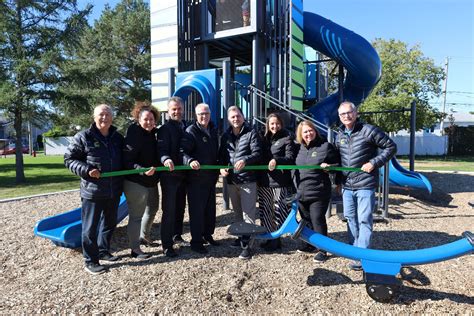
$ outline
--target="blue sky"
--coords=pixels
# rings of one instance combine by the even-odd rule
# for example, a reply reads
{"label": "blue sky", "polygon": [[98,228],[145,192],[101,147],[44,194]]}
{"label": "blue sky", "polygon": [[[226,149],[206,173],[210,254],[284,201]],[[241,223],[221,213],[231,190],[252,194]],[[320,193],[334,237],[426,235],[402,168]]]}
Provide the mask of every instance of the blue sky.
{"label": "blue sky", "polygon": [[[411,46],[418,44],[426,57],[432,58],[437,66],[444,66],[446,57],[450,58],[449,62],[447,94],[447,103],[458,103],[456,104],[447,104],[446,110],[453,109],[460,112],[474,111],[474,1],[470,0],[327,0],[323,1],[315,0],[304,0],[304,9],[318,14],[355,32],[370,41],[376,38],[390,39],[391,38],[400,40]],[[441,104],[442,98],[433,100],[433,105]],[[471,105],[459,105],[459,103],[469,104]]]}
{"label": "blue sky", "polygon": [[[444,66],[446,57],[450,57],[449,64],[447,93],[447,111],[452,108],[459,112],[474,111],[474,0],[304,0],[304,9],[318,14],[333,21],[371,41],[376,38],[390,39],[391,38],[401,40],[411,46],[418,44],[426,57],[432,58],[437,66]],[[91,21],[99,17],[106,3],[113,7],[119,0],[93,1],[94,11],[91,17]],[[435,106],[441,105],[442,97],[432,101]],[[84,6],[89,1],[79,0],[79,5]]]}

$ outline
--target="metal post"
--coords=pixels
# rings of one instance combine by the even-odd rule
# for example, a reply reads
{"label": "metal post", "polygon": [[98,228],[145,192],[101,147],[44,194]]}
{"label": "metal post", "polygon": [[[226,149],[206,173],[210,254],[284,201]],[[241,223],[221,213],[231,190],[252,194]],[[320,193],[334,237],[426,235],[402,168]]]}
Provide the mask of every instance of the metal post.
{"label": "metal post", "polygon": [[383,187],[383,217],[384,219],[388,218],[388,214],[389,194],[389,163],[386,163],[383,168],[384,168]]}
{"label": "metal post", "polygon": [[338,83],[339,102],[339,104],[343,102],[344,100],[343,90],[344,76],[344,69],[342,64],[339,64],[339,68]]}
{"label": "metal post", "polygon": [[[231,66],[229,60],[224,60],[223,63],[223,103],[223,118],[224,132],[228,127],[228,123],[226,110],[231,106],[233,102],[231,99],[232,95],[231,78]],[[225,210],[229,210],[230,208],[227,181],[223,178],[223,206]]]}
{"label": "metal post", "polygon": [[410,127],[410,156],[409,161],[410,159],[409,165],[409,169],[410,171],[414,171],[415,149],[415,142],[416,122],[416,102],[412,100],[411,106]]}

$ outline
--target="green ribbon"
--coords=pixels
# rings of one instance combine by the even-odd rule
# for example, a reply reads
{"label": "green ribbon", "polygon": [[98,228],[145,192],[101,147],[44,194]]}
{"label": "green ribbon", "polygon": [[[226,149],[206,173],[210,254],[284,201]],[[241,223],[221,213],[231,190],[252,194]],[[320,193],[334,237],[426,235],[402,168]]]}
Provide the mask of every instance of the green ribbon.
{"label": "green ribbon", "polygon": [[[313,165],[279,165],[274,168],[280,170],[308,169],[316,169],[330,171],[347,171],[362,172],[362,168],[336,167],[332,167],[323,168],[319,166]],[[123,170],[119,171],[107,172],[102,173],[100,177],[110,177],[127,175],[136,174],[147,172],[151,168],[138,168],[140,169]],[[199,170],[210,170],[229,169],[233,169],[233,166],[221,165],[201,165]],[[245,170],[268,170],[268,165],[249,165],[242,168]],[[173,168],[177,171],[182,170],[194,170],[189,166],[178,165]],[[169,167],[156,167],[155,170],[158,171],[169,171]]]}

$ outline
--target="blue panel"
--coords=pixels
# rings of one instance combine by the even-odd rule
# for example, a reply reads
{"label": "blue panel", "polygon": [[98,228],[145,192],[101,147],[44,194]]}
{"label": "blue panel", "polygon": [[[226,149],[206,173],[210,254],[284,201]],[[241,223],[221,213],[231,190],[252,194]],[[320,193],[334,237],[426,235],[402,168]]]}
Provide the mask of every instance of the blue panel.
{"label": "blue panel", "polygon": [[217,94],[220,89],[220,81],[217,69],[207,69],[205,70],[201,70],[178,73],[176,76],[176,90],[173,95],[186,99],[192,91],[199,93],[204,103],[209,105],[211,112],[211,120],[217,124],[220,112],[220,98],[217,98]]}
{"label": "blue panel", "polygon": [[316,81],[317,75],[316,70],[317,68],[315,64],[306,64],[306,98],[309,98],[313,99],[317,97],[317,92]]}

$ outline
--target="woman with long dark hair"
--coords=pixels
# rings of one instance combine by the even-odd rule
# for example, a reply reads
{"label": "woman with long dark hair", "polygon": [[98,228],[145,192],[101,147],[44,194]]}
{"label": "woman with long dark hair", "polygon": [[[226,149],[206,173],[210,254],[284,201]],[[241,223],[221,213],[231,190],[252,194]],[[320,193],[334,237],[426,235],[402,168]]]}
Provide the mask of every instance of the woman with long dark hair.
{"label": "woman with long dark hair", "polygon": [[[263,146],[263,156],[262,163],[268,164],[268,170],[260,173],[258,181],[258,192],[259,212],[261,223],[269,231],[275,231],[280,227],[287,217],[291,209],[289,198],[294,194],[295,190],[292,180],[290,170],[279,170],[275,168],[279,165],[293,165],[295,161],[296,151],[297,148],[294,139],[293,134],[285,128],[282,118],[277,113],[272,113],[267,117],[265,133],[262,140]],[[262,244],[263,248],[268,251],[274,251],[281,248],[281,240],[279,239],[270,240]]]}

